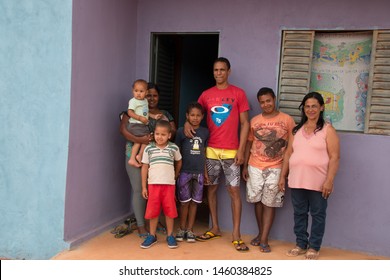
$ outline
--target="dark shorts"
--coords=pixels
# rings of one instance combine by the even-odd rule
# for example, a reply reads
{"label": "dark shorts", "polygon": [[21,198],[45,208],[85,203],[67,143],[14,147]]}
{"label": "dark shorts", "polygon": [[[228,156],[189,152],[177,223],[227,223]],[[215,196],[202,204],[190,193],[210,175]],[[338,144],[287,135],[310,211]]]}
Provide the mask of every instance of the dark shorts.
{"label": "dark shorts", "polygon": [[133,135],[138,137],[143,136],[150,134],[150,131],[148,125],[141,124],[137,123],[128,123],[127,128],[129,132],[133,134]]}
{"label": "dark shorts", "polygon": [[202,203],[203,194],[204,176],[203,174],[195,174],[183,172],[181,172],[179,176],[177,181],[178,191],[178,198],[180,202],[188,202],[192,200],[193,201],[197,203]]}

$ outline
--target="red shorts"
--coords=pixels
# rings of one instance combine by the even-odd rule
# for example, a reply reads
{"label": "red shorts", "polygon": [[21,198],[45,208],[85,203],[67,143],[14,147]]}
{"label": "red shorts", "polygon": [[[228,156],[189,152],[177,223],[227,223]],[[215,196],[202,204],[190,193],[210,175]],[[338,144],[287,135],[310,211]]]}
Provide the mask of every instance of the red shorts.
{"label": "red shorts", "polygon": [[159,217],[162,208],[164,215],[170,218],[175,218],[178,216],[175,199],[175,185],[152,184],[148,184],[148,200],[145,215],[145,219],[151,219]]}

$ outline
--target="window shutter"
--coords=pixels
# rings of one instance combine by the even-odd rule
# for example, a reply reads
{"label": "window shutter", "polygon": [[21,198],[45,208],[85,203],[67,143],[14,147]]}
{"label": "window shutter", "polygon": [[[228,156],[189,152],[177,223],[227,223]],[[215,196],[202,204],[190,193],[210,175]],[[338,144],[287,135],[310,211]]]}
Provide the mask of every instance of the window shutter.
{"label": "window shutter", "polygon": [[309,92],[311,66],[314,38],[315,31],[283,31],[283,37],[281,55],[281,61],[279,79],[279,90],[278,97],[280,110],[292,116],[297,124],[300,120],[301,114],[298,108],[303,98]]}
{"label": "window shutter", "polygon": [[168,38],[161,38],[157,38],[155,43],[158,50],[155,60],[155,73],[153,78],[158,86],[160,91],[159,96],[159,104],[158,102],[159,109],[168,110],[171,114],[173,113],[174,95],[174,87],[175,65],[175,61],[174,52],[171,51],[175,48],[174,42]]}
{"label": "window shutter", "polygon": [[371,66],[368,87],[367,107],[365,123],[365,133],[386,135],[390,135],[390,31],[375,30],[373,34],[373,40],[371,58]]}

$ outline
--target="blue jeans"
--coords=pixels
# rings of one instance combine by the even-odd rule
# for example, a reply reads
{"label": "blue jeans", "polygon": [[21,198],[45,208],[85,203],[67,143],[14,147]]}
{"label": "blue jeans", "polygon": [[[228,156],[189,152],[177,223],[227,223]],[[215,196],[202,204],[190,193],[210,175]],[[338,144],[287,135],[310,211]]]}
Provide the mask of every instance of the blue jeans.
{"label": "blue jeans", "polygon": [[[296,236],[296,245],[303,249],[310,248],[319,251],[321,247],[323,237],[325,230],[325,225],[327,204],[327,200],[323,198],[321,192],[302,189],[291,189],[291,195],[294,212],[294,232]],[[308,215],[309,211],[312,219],[310,234],[308,232]]]}

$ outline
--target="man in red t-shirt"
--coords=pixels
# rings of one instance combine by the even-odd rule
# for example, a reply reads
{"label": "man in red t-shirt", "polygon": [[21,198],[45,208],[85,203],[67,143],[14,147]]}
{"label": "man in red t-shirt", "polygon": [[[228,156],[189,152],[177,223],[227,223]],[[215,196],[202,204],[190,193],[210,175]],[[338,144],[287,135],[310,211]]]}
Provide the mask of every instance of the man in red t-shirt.
{"label": "man in red t-shirt", "polygon": [[[197,241],[204,241],[216,238],[221,236],[218,220],[217,211],[217,189],[220,178],[224,175],[227,189],[231,199],[232,204],[233,222],[232,243],[237,251],[246,251],[249,249],[241,239],[240,230],[240,224],[242,208],[242,204],[240,194],[240,165],[244,163],[245,149],[249,127],[248,113],[249,107],[248,101],[245,92],[241,89],[228,83],[228,78],[231,72],[230,63],[226,58],[220,57],[215,60],[213,67],[213,71],[216,82],[215,86],[203,92],[199,98],[198,101],[203,107],[207,115],[207,124],[210,134],[208,145],[206,152],[206,164],[209,182],[205,182],[207,185],[209,209],[212,221],[212,227],[202,235],[197,237]],[[185,132],[186,136],[192,138],[194,131],[186,121],[185,128]]]}

